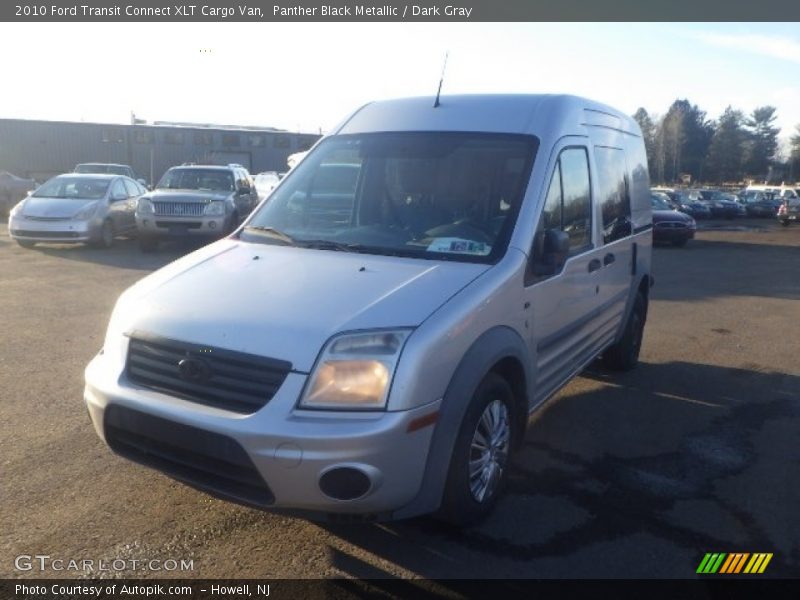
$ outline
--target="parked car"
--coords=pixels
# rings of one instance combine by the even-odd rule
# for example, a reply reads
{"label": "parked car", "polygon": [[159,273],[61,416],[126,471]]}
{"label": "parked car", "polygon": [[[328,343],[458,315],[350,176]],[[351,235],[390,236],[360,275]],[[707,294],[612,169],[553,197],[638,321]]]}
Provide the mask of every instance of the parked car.
{"label": "parked car", "polygon": [[[448,96],[436,107],[431,97],[368,103],[316,146],[234,235],[199,250],[141,280],[121,296],[113,312],[103,349],[87,367],[84,397],[96,430],[114,452],[221,497],[265,509],[290,509],[314,516],[386,520],[433,512],[454,523],[465,524],[485,516],[495,504],[508,477],[510,452],[522,442],[528,416],[599,355],[610,369],[631,369],[638,361],[651,281],[652,220],[645,148],[637,123],[623,112],[574,96]],[[348,220],[334,209],[326,219],[303,220],[302,210],[322,175],[358,181],[352,190],[339,188],[340,200],[350,195]]]}
{"label": "parked car", "polygon": [[12,209],[9,219],[9,235],[23,247],[31,247],[38,242],[87,242],[92,246],[109,248],[116,236],[136,232],[134,213],[137,200],[146,190],[138,182],[123,176],[72,173],[58,176],[50,179]]}
{"label": "parked car", "polygon": [[747,216],[757,218],[770,218],[775,217],[783,201],[775,193],[758,191],[746,191],[739,196],[745,208]]}
{"label": "parked car", "polygon": [[82,163],[75,166],[74,173],[88,174],[94,173],[101,174],[110,174],[123,175],[135,180],[142,186],[147,187],[146,181],[142,178],[138,177],[132,167],[128,165],[109,163]]}
{"label": "parked car", "polygon": [[712,213],[707,203],[699,200],[690,198],[688,194],[680,192],[676,194],[676,198],[671,204],[673,208],[687,214],[697,220],[704,219],[711,219]]}
{"label": "parked car", "polygon": [[278,184],[281,178],[278,172],[274,171],[264,171],[266,172],[261,172],[255,175],[254,179],[254,183],[259,199],[262,200],[267,197]]}
{"label": "parked car", "polygon": [[0,171],[0,216],[6,216],[12,207],[18,202],[26,196],[28,192],[33,190],[37,187],[36,180],[19,177],[6,171]]}
{"label": "parked car", "polygon": [[721,207],[722,211],[721,216],[728,219],[743,217],[747,217],[747,212],[745,206],[735,194],[724,192],[718,192],[713,195],[711,202],[717,206]]}
{"label": "parked car", "polygon": [[690,239],[694,238],[696,230],[696,222],[693,217],[676,210],[658,194],[651,194],[651,201],[653,225],[653,242],[669,243],[675,246],[685,246]]}
{"label": "parked car", "polygon": [[779,208],[777,214],[779,220],[783,226],[787,226],[793,222],[797,222],[800,218],[800,198],[786,198]]}
{"label": "parked car", "polygon": [[739,216],[745,216],[746,212],[740,204],[736,201],[734,196],[717,190],[702,189],[700,190],[688,190],[687,194],[690,200],[703,202],[709,208],[712,218],[721,218],[732,219]]}
{"label": "parked car", "polygon": [[258,195],[247,170],[238,165],[219,166],[209,165],[187,165],[169,169],[163,176],[154,190],[140,198],[136,212],[136,222],[141,250],[147,252],[156,250],[160,241],[169,238],[202,237],[214,239],[230,234],[258,203]]}

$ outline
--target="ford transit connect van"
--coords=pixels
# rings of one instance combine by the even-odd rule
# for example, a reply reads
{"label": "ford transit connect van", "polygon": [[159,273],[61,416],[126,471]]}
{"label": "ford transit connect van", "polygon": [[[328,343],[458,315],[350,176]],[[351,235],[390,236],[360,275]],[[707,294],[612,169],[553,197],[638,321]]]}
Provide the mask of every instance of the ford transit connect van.
{"label": "ford transit connect van", "polygon": [[528,416],[598,356],[612,369],[631,369],[637,363],[648,306],[652,230],[648,170],[639,126],[625,114],[592,101],[570,96],[447,96],[435,108],[433,97],[378,102],[361,107],[315,146],[236,232],[149,275],[122,294],[113,312],[103,348],[86,369],[85,399],[96,431],[115,452],[220,497],[263,509],[299,511],[309,516],[363,519],[393,519],[434,512],[460,525],[487,515],[503,489],[512,450],[522,441]]}

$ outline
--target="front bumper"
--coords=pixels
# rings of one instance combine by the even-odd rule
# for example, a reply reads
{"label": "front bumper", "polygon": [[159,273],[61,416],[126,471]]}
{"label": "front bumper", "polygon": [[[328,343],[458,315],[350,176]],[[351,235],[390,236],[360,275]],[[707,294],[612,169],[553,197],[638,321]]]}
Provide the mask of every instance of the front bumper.
{"label": "front bumper", "polygon": [[668,242],[684,240],[689,240],[694,238],[696,229],[687,227],[653,227],[653,242]]}
{"label": "front bumper", "polygon": [[[366,515],[372,518],[385,519],[414,499],[420,489],[434,428],[430,426],[409,430],[413,422],[438,410],[440,401],[407,411],[387,412],[350,412],[296,410],[295,406],[307,376],[299,373],[290,373],[277,393],[263,408],[247,416],[177,398],[152,390],[136,387],[101,353],[87,366],[84,396],[96,433],[120,454],[149,465],[189,484],[221,497],[261,508],[300,511],[311,515],[330,514]],[[335,467],[359,470],[370,479],[366,494],[351,500],[334,499],[320,490],[320,478]],[[120,440],[139,449],[135,456],[120,450]],[[236,487],[243,481],[255,485],[253,494]],[[191,455],[195,465],[187,468],[186,453]],[[224,475],[208,479],[208,471]],[[183,444],[182,439],[195,441]]]}
{"label": "front bumper", "polygon": [[67,242],[88,242],[99,236],[100,226],[95,224],[91,221],[86,221],[66,219],[62,220],[39,220],[24,218],[12,217],[9,221],[9,234],[12,239],[35,242],[52,242],[56,243]]}
{"label": "front bumper", "polygon": [[206,237],[223,237],[227,230],[228,217],[224,216],[209,217],[205,216],[189,217],[191,216],[175,217],[152,215],[136,215],[136,224],[138,232],[143,236],[157,238]]}

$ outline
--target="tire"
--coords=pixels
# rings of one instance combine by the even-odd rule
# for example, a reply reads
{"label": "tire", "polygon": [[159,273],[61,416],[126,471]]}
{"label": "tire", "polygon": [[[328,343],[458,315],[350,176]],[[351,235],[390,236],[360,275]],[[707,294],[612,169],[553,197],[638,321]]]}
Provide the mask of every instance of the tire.
{"label": "tire", "polygon": [[622,338],[615,344],[609,347],[603,354],[602,360],[606,367],[613,370],[626,371],[633,369],[638,363],[647,311],[647,302],[641,293],[637,292],[632,309],[629,315]]}
{"label": "tire", "polygon": [[99,238],[90,242],[90,245],[95,248],[109,249],[113,244],[114,238],[113,223],[107,219],[103,223]]}
{"label": "tire", "polygon": [[[488,515],[496,503],[506,483],[510,464],[510,455],[514,440],[514,399],[512,390],[506,380],[498,375],[491,373],[485,377],[476,390],[465,413],[453,450],[441,507],[436,515],[438,519],[457,526],[464,526],[478,521]],[[470,476],[470,463],[475,464],[475,475]],[[487,436],[491,438],[489,448],[483,449]],[[484,467],[477,466],[483,460]]]}
{"label": "tire", "polygon": [[34,247],[36,242],[31,241],[27,240],[19,240],[19,239],[15,241],[17,241],[18,245],[22,247],[23,248],[29,249]]}
{"label": "tire", "polygon": [[672,240],[672,245],[676,247],[683,247],[687,245],[688,239],[684,238],[685,239]]}
{"label": "tire", "polygon": [[153,237],[149,237],[144,235],[140,235],[138,239],[138,244],[141,251],[145,253],[150,253],[155,252],[158,248],[159,243],[157,239]]}
{"label": "tire", "polygon": [[241,222],[239,216],[238,212],[234,212],[231,216],[230,221],[224,232],[224,236],[227,236],[234,232]]}
{"label": "tire", "polygon": [[782,226],[787,227],[790,225],[790,221],[788,220],[781,220],[781,222]]}

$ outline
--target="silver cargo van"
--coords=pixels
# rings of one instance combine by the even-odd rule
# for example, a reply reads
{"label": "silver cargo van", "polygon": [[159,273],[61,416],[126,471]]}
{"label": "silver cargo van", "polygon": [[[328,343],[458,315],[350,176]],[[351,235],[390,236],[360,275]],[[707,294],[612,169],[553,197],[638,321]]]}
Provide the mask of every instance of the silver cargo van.
{"label": "silver cargo van", "polygon": [[528,416],[598,356],[612,369],[630,369],[637,363],[647,311],[651,274],[651,215],[648,173],[642,136],[636,123],[623,113],[589,100],[568,96],[447,96],[435,107],[433,97],[377,102],[361,107],[309,152],[236,232],[149,275],[122,294],[112,314],[103,348],[86,369],[85,398],[95,429],[114,452],[223,498],[269,510],[290,510],[317,517],[392,519],[434,512],[455,523],[466,524],[489,513],[504,485],[511,451],[522,441]]}

